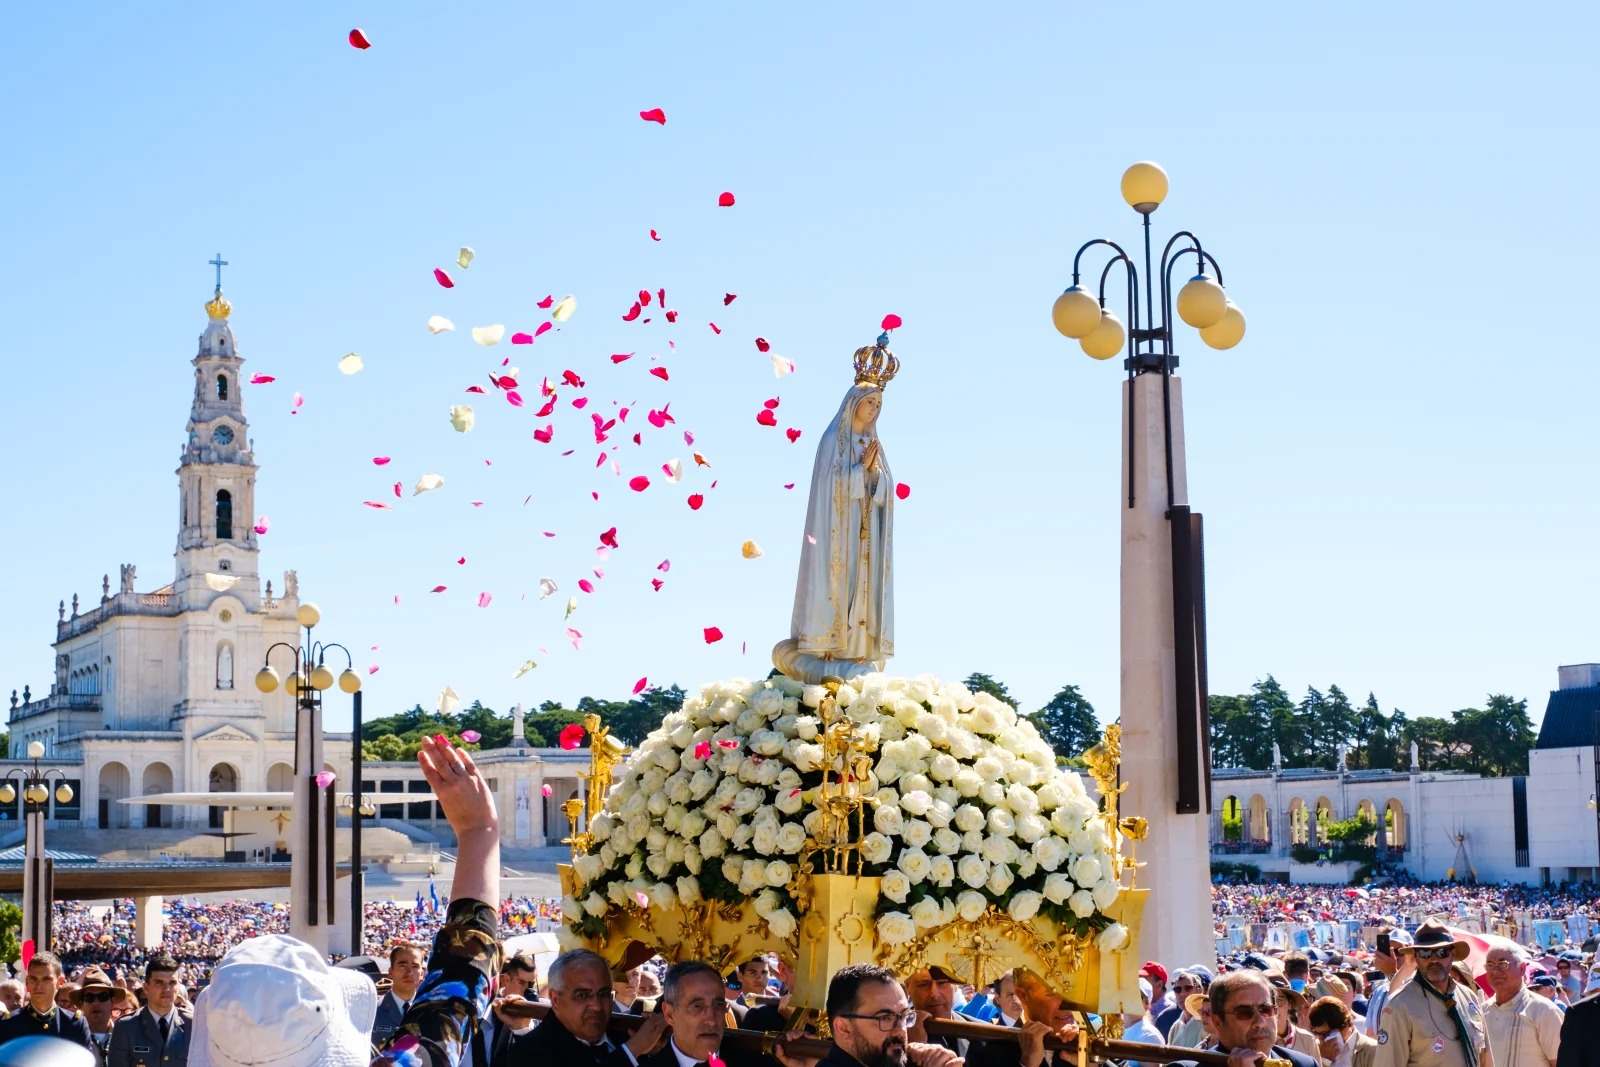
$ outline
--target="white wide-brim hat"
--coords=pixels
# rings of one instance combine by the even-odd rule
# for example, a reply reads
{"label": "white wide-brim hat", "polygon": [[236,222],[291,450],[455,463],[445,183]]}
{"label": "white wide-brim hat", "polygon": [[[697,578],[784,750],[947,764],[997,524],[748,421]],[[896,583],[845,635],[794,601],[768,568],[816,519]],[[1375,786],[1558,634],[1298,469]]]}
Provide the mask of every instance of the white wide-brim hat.
{"label": "white wide-brim hat", "polygon": [[370,1035],[377,1010],[377,991],[371,979],[357,971],[331,968],[316,949],[290,936],[272,935],[247,940],[234,947],[218,962],[208,987],[197,997],[188,1063],[193,1067],[368,1067],[371,1057]]}

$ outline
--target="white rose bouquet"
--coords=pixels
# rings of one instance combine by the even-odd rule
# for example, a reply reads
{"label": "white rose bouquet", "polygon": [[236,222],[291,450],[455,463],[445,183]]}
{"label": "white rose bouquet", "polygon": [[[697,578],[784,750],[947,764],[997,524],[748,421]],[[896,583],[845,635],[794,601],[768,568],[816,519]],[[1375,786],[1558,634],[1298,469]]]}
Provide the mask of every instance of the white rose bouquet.
{"label": "white rose bouquet", "polygon": [[[876,928],[882,942],[900,945],[937,924],[979,918],[994,904],[1021,922],[1040,914],[1079,935],[1097,935],[1114,925],[1103,912],[1118,896],[1117,862],[1096,801],[1076,771],[1060,767],[1033,722],[994,697],[928,676],[909,679],[872,674],[840,687],[837,704],[876,755],[869,790],[876,793],[861,850],[866,874],[883,878]],[[794,892],[801,851],[820,825],[814,796],[823,779],[820,706],[826,690],[779,677],[762,682],[739,680],[705,685],[641,744],[623,768],[590,829],[595,843],[574,865],[579,886],[563,910],[566,920],[579,935],[598,936],[614,908],[714,901],[739,904],[752,900],[776,937],[787,937],[796,927]]]}

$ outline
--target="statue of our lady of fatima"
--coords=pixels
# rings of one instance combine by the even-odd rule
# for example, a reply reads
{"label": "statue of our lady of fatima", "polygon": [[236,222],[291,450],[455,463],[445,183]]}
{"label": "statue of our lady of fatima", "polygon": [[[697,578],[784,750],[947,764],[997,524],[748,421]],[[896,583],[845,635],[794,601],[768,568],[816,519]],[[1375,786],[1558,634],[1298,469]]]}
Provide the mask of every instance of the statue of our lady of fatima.
{"label": "statue of our lady of fatima", "polygon": [[892,543],[894,484],[877,429],[885,386],[899,370],[898,359],[889,351],[887,330],[874,345],[858,349],[854,356],[855,380],[819,442],[811,481],[790,634],[773,649],[773,664],[787,676],[813,685],[828,676],[845,679],[881,670],[893,652]]}

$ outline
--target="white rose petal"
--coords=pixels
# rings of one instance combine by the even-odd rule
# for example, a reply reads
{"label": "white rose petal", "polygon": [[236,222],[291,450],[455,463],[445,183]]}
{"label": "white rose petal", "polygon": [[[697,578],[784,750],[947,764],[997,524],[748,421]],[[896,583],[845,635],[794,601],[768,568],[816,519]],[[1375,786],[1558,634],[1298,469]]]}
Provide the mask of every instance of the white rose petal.
{"label": "white rose petal", "polygon": [[861,844],[861,853],[866,862],[875,864],[887,862],[893,850],[893,843],[890,838],[882,833],[874,831],[866,835]]}
{"label": "white rose petal", "polygon": [[891,869],[882,878],[880,890],[883,895],[898,904],[904,904],[911,887],[911,882],[901,870]]}
{"label": "white rose petal", "polygon": [[1103,875],[1103,869],[1098,858],[1093,855],[1082,855],[1072,865],[1071,874],[1074,881],[1081,886],[1092,886],[1099,882]]}
{"label": "white rose petal", "polygon": [[957,865],[957,869],[960,879],[969,886],[975,888],[983,886],[987,882],[989,875],[989,864],[980,856],[968,853],[961,858]]}
{"label": "white rose petal", "polygon": [[1069,897],[1068,904],[1075,916],[1079,918],[1087,918],[1094,914],[1095,908],[1094,898],[1089,891],[1079,889]]}
{"label": "white rose petal", "polygon": [[910,915],[918,929],[926,929],[939,925],[944,921],[941,907],[936,900],[931,897],[925,897],[911,906]]}
{"label": "white rose petal", "polygon": [[1129,941],[1129,930],[1121,923],[1113,922],[1110,926],[1106,927],[1097,938],[1097,947],[1103,952],[1114,952],[1119,951],[1126,947]]}
{"label": "white rose petal", "polygon": [[931,868],[931,860],[921,849],[908,847],[903,849],[895,864],[910,880],[914,884],[920,883],[927,878]]}
{"label": "white rose petal", "polygon": [[1043,890],[1045,897],[1055,904],[1065,904],[1075,888],[1066,874],[1049,874],[1045,880]]}
{"label": "white rose petal", "polygon": [[980,893],[970,889],[961,892],[956,899],[956,908],[959,915],[964,921],[975,922],[983,916],[988,906],[988,900]]}

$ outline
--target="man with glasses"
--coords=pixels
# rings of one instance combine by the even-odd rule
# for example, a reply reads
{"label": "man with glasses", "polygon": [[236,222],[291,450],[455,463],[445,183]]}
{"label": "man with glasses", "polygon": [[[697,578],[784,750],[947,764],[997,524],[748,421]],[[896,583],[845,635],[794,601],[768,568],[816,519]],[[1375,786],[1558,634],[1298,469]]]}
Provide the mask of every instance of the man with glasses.
{"label": "man with glasses", "polygon": [[1452,979],[1451,962],[1465,960],[1471,951],[1468,942],[1456,938],[1443,924],[1431,918],[1419,928],[1412,946],[1405,950],[1416,959],[1417,979],[1390,996],[1379,1019],[1379,1048],[1374,1067],[1490,1067],[1481,1004],[1475,985],[1470,990]]}
{"label": "man with glasses", "polygon": [[1319,1059],[1328,1067],[1371,1067],[1378,1047],[1377,1041],[1357,1031],[1357,1017],[1349,1006],[1336,996],[1325,996],[1313,1003],[1308,1012],[1310,1031],[1317,1042]]}
{"label": "man with glasses", "polygon": [[906,1067],[950,1067],[961,1062],[954,1052],[941,1046],[912,1043],[906,1031],[918,1019],[893,971],[880,966],[862,963],[843,967],[831,977],[826,1002],[826,1010],[835,1045],[824,1059],[802,1057],[779,1044],[774,1054],[785,1067]]}
{"label": "man with glasses", "polygon": [[1163,1036],[1169,1035],[1175,1026],[1194,1018],[1186,1009],[1187,999],[1192,995],[1204,992],[1205,986],[1202,982],[1198,967],[1179,971],[1173,977],[1171,989],[1175,997],[1176,1004],[1171,1008],[1156,1014],[1154,1022],[1156,1027]]}
{"label": "man with glasses", "polygon": [[549,967],[548,981],[551,1010],[528,1035],[512,1044],[508,1061],[522,1067],[636,1067],[643,1056],[655,1048],[667,1027],[664,1015],[651,1013],[625,1044],[618,1045],[607,1033],[612,1014],[613,994],[610,967],[603,957],[586,949],[573,949],[558,956]]}
{"label": "man with glasses", "polygon": [[691,960],[676,963],[668,970],[663,986],[660,1011],[671,1030],[670,1040],[664,1048],[640,1060],[640,1067],[703,1067],[720,1054],[720,1047],[726,1028],[726,1001],[722,979],[715,969],[700,961]]}
{"label": "man with glasses", "polygon": [[88,1025],[99,1067],[107,1067],[110,1041],[113,1024],[120,1016],[139,1010],[138,1000],[125,989],[116,987],[106,973],[98,967],[88,967],[83,974],[81,986],[72,993],[71,1007],[80,1011]]}
{"label": "man with glasses", "polygon": [[1548,1001],[1535,995],[1524,985],[1524,959],[1520,949],[1509,947],[1490,948],[1485,960],[1485,975],[1495,997],[1485,1006],[1486,1031],[1494,1067],[1553,1067],[1558,1057],[1563,1013]]}
{"label": "man with glasses", "polygon": [[[1210,1028],[1217,1040],[1217,1050],[1229,1055],[1229,1067],[1259,1067],[1269,1058],[1289,1061],[1295,1067],[1318,1067],[1316,1061],[1302,1053],[1275,1043],[1278,1030],[1277,997],[1288,990],[1275,990],[1262,973],[1249,967],[1219,975],[1209,987]],[[1182,1067],[1195,1067],[1191,1062]]]}

